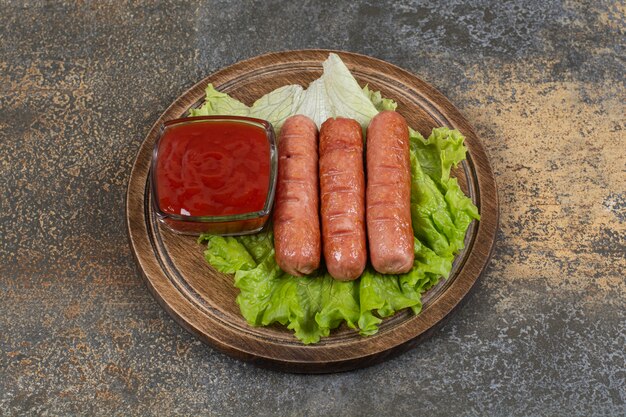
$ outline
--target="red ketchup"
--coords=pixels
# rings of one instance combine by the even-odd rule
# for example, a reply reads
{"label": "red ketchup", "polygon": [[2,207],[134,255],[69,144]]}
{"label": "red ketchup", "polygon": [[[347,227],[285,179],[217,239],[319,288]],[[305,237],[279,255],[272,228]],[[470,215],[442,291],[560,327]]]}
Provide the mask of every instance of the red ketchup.
{"label": "red ketchup", "polygon": [[[266,130],[261,126],[229,120],[217,121],[194,121],[171,124],[165,128],[159,143],[154,178],[159,210],[165,215],[190,216],[227,216],[258,212],[264,209],[270,185],[270,147]],[[165,222],[177,231],[194,232],[236,233],[238,227],[245,229],[250,224],[231,225],[230,230],[214,230],[200,225],[196,227],[189,224],[176,227],[177,222]]]}

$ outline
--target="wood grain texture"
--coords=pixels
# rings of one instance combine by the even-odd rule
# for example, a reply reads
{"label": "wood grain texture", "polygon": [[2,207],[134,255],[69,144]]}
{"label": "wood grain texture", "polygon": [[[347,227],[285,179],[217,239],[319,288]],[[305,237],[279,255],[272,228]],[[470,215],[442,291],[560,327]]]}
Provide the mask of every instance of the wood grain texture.
{"label": "wood grain texture", "polygon": [[337,51],[361,85],[365,84],[398,102],[398,110],[412,127],[427,136],[432,128],[443,125],[458,129],[465,135],[469,158],[453,172],[463,189],[480,209],[482,220],[471,225],[466,238],[466,248],[456,259],[451,276],[424,295],[422,312],[418,317],[403,311],[383,321],[377,334],[370,337],[361,337],[352,329],[340,328],[316,345],[304,346],[289,331],[279,327],[251,328],[240,314],[235,300],[237,293],[231,276],[218,273],[205,263],[202,256],[203,248],[191,237],[176,235],[158,227],[150,209],[150,195],[147,183],[152,149],[162,122],[184,115],[190,107],[201,104],[207,83],[247,104],[278,87],[295,82],[304,86],[322,74],[321,64],[330,51],[320,50],[306,50],[267,54],[240,62],[205,78],[185,93],[168,108],[155,123],[141,146],[131,174],[127,195],[127,223],[130,242],[139,267],[152,294],[180,324],[206,342],[229,355],[261,365],[292,372],[337,372],[373,364],[412,347],[432,333],[462,301],[484,269],[490,257],[498,224],[498,202],[494,177],[484,150],[472,127],[452,104],[435,89],[410,73],[383,61],[356,54]]}

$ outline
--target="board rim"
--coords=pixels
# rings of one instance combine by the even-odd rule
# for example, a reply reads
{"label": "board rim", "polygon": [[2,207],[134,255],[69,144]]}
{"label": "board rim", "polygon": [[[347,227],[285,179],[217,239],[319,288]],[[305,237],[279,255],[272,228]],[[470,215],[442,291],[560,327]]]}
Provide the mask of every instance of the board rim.
{"label": "board rim", "polygon": [[[234,357],[275,369],[291,372],[317,373],[342,371],[371,365],[407,350],[429,336],[446,321],[464,301],[489,262],[493,249],[498,223],[498,200],[495,179],[484,148],[471,125],[443,94],[413,74],[383,60],[351,52],[321,49],[309,49],[292,51],[272,52],[237,62],[205,77],[182,94],[162,113],[143,140],[133,164],[126,195],[126,218],[128,238],[139,271],[150,292],[163,308],[182,326],[205,342]],[[455,127],[460,127],[465,136],[471,158],[479,163],[474,165],[481,209],[481,221],[477,224],[472,248],[454,282],[455,286],[451,293],[446,292],[436,300],[437,308],[429,307],[431,314],[436,314],[431,323],[424,323],[423,313],[410,319],[418,330],[407,337],[387,337],[389,344],[382,339],[378,349],[350,354],[348,348],[369,343],[377,336],[355,339],[343,345],[334,357],[326,352],[319,357],[314,357],[325,347],[317,345],[296,345],[282,346],[287,352],[279,356],[269,355],[254,348],[258,341],[245,340],[245,343],[236,345],[221,335],[209,334],[198,327],[188,306],[178,304],[172,291],[159,275],[152,261],[141,254],[141,246],[145,246],[140,228],[133,220],[138,216],[143,217],[145,223],[146,216],[137,212],[137,196],[133,194],[138,182],[145,181],[149,160],[142,162],[141,157],[152,148],[150,141],[163,120],[182,107],[190,108],[209,82],[229,79],[234,83],[251,69],[262,70],[257,64],[264,61],[276,61],[286,65],[297,62],[304,62],[303,58],[318,64],[331,52],[339,54],[348,63],[361,62],[375,73],[382,68],[393,71],[395,76],[411,82],[413,88],[420,91],[446,120],[450,120]],[[466,271],[471,266],[473,274]],[[335,346],[325,346],[326,350]]]}

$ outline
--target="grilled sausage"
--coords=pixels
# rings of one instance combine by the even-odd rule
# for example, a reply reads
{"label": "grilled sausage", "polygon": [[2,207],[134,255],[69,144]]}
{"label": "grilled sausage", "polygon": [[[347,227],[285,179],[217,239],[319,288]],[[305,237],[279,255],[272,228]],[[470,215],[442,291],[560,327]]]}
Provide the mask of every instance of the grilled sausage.
{"label": "grilled sausage", "polygon": [[353,280],[360,276],[364,270],[367,258],[365,223],[365,204],[364,200],[365,186],[363,163],[363,140],[361,126],[355,120],[343,118],[327,119],[321,126],[319,147],[321,214],[324,257],[329,274],[339,280]]}
{"label": "grilled sausage", "polygon": [[311,119],[302,115],[294,115],[285,121],[280,132],[278,145],[279,157],[277,185],[273,222],[275,251],[276,260],[281,269],[292,275],[299,276],[311,273],[319,266],[321,254],[321,240],[319,219],[317,127]]}
{"label": "grilled sausage", "polygon": [[412,268],[414,260],[414,239],[411,220],[410,200],[411,194],[411,181],[408,127],[404,118],[394,111],[383,111],[372,119],[367,130],[366,158],[368,179],[366,194],[366,211],[368,236],[371,262],[376,271],[385,274],[396,274],[408,272]]}

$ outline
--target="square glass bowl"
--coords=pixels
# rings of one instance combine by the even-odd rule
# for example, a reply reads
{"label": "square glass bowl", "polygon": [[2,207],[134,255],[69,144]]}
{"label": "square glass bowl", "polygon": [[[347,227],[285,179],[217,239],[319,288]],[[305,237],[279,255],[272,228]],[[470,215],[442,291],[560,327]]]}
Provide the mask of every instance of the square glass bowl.
{"label": "square glass bowl", "polygon": [[[226,236],[250,234],[260,231],[267,223],[274,199],[278,165],[275,135],[272,125],[265,120],[235,116],[201,116],[177,119],[165,122],[154,148],[150,176],[153,209],[159,222],[176,233],[195,235],[206,233]],[[216,188],[220,190],[229,189],[235,194],[229,197],[228,192],[214,192]],[[258,166],[258,174],[253,173]]]}

